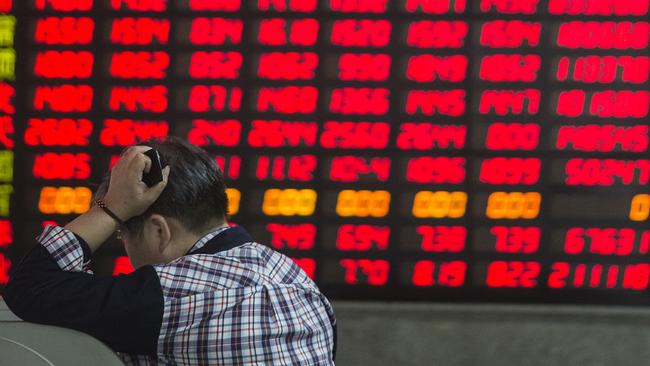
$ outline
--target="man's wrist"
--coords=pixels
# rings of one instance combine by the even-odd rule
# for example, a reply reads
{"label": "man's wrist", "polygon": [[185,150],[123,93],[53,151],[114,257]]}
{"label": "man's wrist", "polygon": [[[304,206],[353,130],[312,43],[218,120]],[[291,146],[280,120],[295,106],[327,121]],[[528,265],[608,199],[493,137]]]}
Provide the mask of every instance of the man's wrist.
{"label": "man's wrist", "polygon": [[98,249],[100,245],[106,241],[119,227],[118,223],[112,218],[102,209],[96,205],[93,205],[90,210],[76,218],[65,226],[65,228],[73,232],[85,240],[92,252]]}
{"label": "man's wrist", "polygon": [[88,213],[95,217],[100,217],[101,221],[104,225],[106,225],[110,223],[109,227],[114,228],[113,232],[114,231],[117,230],[121,227],[120,226],[117,221],[108,214],[103,209],[98,206],[94,205]]}

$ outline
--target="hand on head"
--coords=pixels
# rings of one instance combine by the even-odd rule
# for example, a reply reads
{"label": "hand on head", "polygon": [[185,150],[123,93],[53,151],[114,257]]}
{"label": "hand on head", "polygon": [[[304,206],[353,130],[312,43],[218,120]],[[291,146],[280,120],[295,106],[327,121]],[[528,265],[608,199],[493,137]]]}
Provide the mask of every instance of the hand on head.
{"label": "hand on head", "polygon": [[132,146],[124,151],[119,160],[112,169],[108,189],[106,194],[103,199],[107,206],[114,212],[124,221],[136,216],[143,214],[157,199],[160,196],[167,184],[170,170],[169,165],[162,170],[163,180],[150,188],[142,180],[143,174],[150,171],[152,162],[150,158],[143,153],[151,149],[149,146]]}

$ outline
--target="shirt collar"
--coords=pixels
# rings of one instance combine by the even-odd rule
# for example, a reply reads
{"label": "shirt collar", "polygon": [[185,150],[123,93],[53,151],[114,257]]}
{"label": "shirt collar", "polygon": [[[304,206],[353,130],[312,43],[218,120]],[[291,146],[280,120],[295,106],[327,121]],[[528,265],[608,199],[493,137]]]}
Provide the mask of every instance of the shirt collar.
{"label": "shirt collar", "polygon": [[190,249],[186,254],[190,254],[200,249],[205,246],[205,244],[215,237],[219,234],[231,228],[230,226],[224,226],[215,229],[211,231],[198,240]]}
{"label": "shirt collar", "polygon": [[242,226],[228,226],[215,229],[197,241],[187,253],[188,254],[214,254],[234,248],[243,244],[255,242]]}

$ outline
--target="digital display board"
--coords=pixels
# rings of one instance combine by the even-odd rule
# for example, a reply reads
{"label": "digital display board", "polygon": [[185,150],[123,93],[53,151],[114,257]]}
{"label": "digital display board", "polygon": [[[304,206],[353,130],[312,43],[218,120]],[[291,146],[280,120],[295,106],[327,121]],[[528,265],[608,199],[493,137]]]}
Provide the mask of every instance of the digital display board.
{"label": "digital display board", "polygon": [[[6,282],[9,269],[47,223],[65,224],[89,208],[92,192],[124,147],[152,137],[180,136],[212,153],[227,178],[232,222],[246,227],[256,240],[293,257],[331,299],[647,304],[650,299],[650,164],[649,145],[650,65],[649,0],[24,0],[0,0],[0,273],[0,283]],[[127,273],[131,268],[121,243],[114,238],[93,257],[96,274]]]}

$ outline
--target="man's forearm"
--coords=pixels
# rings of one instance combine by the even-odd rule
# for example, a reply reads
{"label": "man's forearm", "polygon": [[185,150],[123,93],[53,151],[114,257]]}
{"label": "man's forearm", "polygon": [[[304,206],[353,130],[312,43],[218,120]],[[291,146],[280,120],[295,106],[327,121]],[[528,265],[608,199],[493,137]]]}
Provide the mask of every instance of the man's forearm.
{"label": "man's forearm", "polygon": [[75,233],[85,240],[93,253],[118,229],[118,226],[114,219],[97,206],[93,206],[90,210],[76,218],[65,226],[65,228]]}
{"label": "man's forearm", "polygon": [[[14,268],[3,293],[4,299],[11,310],[23,320],[75,329],[89,334],[104,342],[117,351],[130,353],[155,355],[158,336],[162,322],[164,303],[162,291],[155,269],[151,266],[145,266],[127,275],[113,276],[96,276],[82,270],[89,258],[88,247],[81,236],[58,226],[49,225],[37,239],[37,243]],[[98,224],[91,214],[83,214],[80,220],[82,224],[88,219],[92,225]]]}

